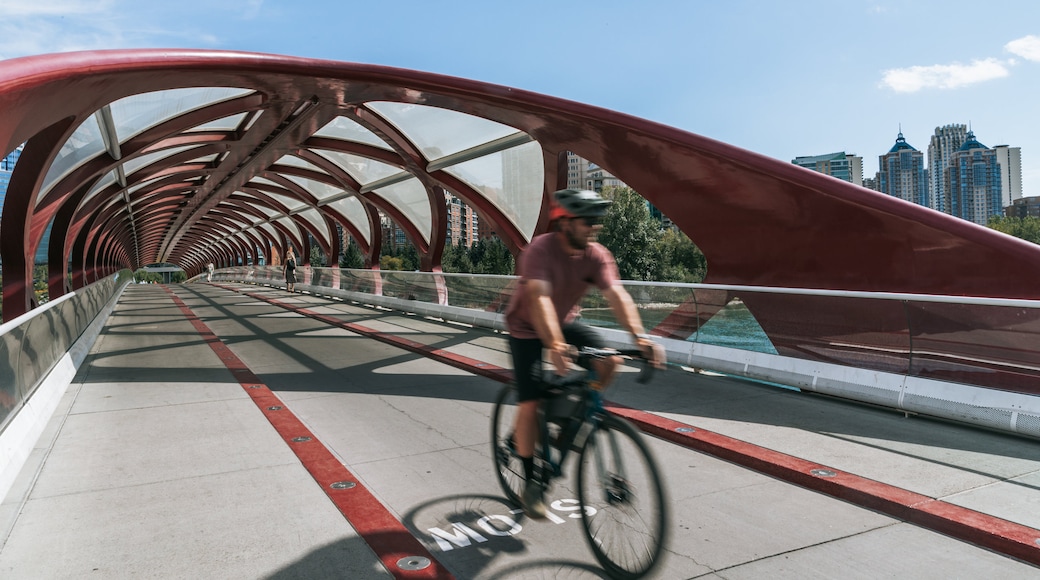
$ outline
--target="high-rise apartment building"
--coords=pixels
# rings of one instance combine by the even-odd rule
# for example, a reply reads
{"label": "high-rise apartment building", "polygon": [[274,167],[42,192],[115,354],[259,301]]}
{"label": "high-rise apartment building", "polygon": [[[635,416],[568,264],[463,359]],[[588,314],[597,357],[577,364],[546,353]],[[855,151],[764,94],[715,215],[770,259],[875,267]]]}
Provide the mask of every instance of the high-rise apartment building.
{"label": "high-rise apartment building", "polygon": [[594,163],[588,161],[586,173],[585,186],[581,189],[587,189],[601,193],[605,187],[611,186],[618,187],[628,187],[625,183],[606,170]]}
{"label": "high-rise apartment building", "polygon": [[951,124],[941,127],[936,127],[934,134],[931,138],[928,149],[928,170],[930,178],[928,207],[947,213],[951,213],[945,204],[948,197],[945,187],[946,168],[952,155],[957,152],[967,139],[967,126],[962,124]]}
{"label": "high-rise apartment building", "polygon": [[3,206],[10,181],[15,165],[18,160],[23,149],[21,145],[0,160],[0,215],[2,215]]}
{"label": "high-rise apartment building", "polygon": [[863,182],[862,157],[840,151],[822,155],[797,157],[792,160],[793,164],[862,186]]}
{"label": "high-rise apartment building", "polygon": [[1011,147],[1007,145],[998,145],[993,148],[996,152],[998,163],[1001,169],[1002,204],[1004,208],[1013,204],[1016,200],[1021,199],[1023,194],[1022,189],[1021,152],[1020,147]]}
{"label": "high-rise apartment building", "polygon": [[474,210],[457,197],[445,191],[447,214],[447,227],[446,244],[451,245],[461,245],[467,247],[471,247],[473,243],[479,239],[478,232],[479,218]]}
{"label": "high-rise apartment building", "polygon": [[589,165],[589,162],[583,158],[569,151],[567,153],[568,170],[567,177],[567,188],[572,189],[585,189],[586,185],[585,181]]}
{"label": "high-rise apartment building", "polygon": [[1004,208],[1005,216],[1010,217],[1028,217],[1026,216],[1040,217],[1040,196],[1032,196],[1030,197],[1021,197],[1013,201],[1012,204]]}
{"label": "high-rise apartment building", "polygon": [[19,158],[23,148],[24,147],[20,146],[0,160],[0,215],[2,215],[2,210],[7,191],[15,165]]}
{"label": "high-rise apartment building", "polygon": [[902,133],[900,132],[893,147],[886,154],[879,156],[878,191],[925,207],[929,207],[929,196],[928,179],[925,162],[924,153],[907,143]]}
{"label": "high-rise apartment building", "polygon": [[966,140],[957,151],[950,154],[944,180],[945,204],[950,214],[984,226],[990,217],[1003,214],[1001,182],[1001,168],[997,160],[997,151],[989,148],[977,141],[973,132],[968,131]]}

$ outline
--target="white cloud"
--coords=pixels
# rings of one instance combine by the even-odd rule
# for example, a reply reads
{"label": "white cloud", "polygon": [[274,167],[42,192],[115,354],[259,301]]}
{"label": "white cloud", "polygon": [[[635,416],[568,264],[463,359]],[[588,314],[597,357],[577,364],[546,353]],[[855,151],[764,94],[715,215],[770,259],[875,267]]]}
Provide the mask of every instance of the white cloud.
{"label": "white cloud", "polygon": [[82,14],[96,14],[111,10],[114,5],[114,0],[48,0],[44,2],[37,2],[17,0],[0,0],[0,14],[3,14],[5,19],[23,17],[29,17],[64,16]]}
{"label": "white cloud", "polygon": [[928,88],[953,89],[1010,75],[1006,62],[993,58],[988,58],[983,60],[974,60],[971,64],[965,65],[958,63],[947,65],[915,66],[899,69],[884,70],[881,85],[894,91],[911,93]]}
{"label": "white cloud", "polygon": [[1024,37],[1014,40],[1006,44],[1004,49],[1024,59],[1036,62],[1040,62],[1040,37],[1029,35]]}
{"label": "white cloud", "polygon": [[[186,25],[181,13],[192,14],[192,10],[181,6],[177,9],[140,3],[131,0],[0,0],[0,59],[31,55],[84,50],[114,49],[159,46],[181,46],[202,47],[219,45],[220,39],[206,30]],[[246,8],[254,13],[262,10],[263,0],[250,0]],[[181,0],[181,2],[200,3],[207,0]]]}

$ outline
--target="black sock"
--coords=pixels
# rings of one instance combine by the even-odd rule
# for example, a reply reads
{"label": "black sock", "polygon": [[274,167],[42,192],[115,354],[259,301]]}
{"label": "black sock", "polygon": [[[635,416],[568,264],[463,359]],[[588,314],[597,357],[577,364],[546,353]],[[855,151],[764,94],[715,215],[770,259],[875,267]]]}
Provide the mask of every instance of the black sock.
{"label": "black sock", "polygon": [[534,461],[533,457],[521,457],[526,481],[533,481],[534,479],[533,475],[534,469]]}

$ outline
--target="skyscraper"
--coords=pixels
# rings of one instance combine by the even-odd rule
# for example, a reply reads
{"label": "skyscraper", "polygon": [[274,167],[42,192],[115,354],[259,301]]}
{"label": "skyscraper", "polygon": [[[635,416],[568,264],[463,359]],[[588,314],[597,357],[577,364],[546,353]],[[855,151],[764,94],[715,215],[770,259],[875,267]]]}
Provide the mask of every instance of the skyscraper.
{"label": "skyscraper", "polygon": [[0,160],[0,215],[2,215],[4,202],[14,167],[21,154],[23,147],[21,145]]}
{"label": "skyscraper", "polygon": [[23,146],[20,146],[0,160],[0,215],[2,215],[3,202],[4,202],[14,167],[20,156]]}
{"label": "skyscraper", "polygon": [[924,154],[907,143],[902,133],[900,132],[893,147],[886,154],[879,156],[878,190],[891,196],[899,198],[925,207],[929,207],[929,194],[927,174],[925,163]]}
{"label": "skyscraper", "polygon": [[862,158],[842,151],[822,155],[797,157],[792,160],[793,164],[862,186],[863,182],[862,171]]}
{"label": "skyscraper", "polygon": [[946,203],[949,214],[985,226],[991,216],[1003,214],[1001,182],[1001,168],[997,160],[997,151],[987,147],[976,140],[973,132],[968,131],[966,140],[957,151],[951,154],[945,175]]}
{"label": "skyscraper", "polygon": [[928,148],[928,171],[930,178],[930,186],[928,206],[933,209],[947,213],[951,213],[946,206],[947,194],[945,190],[945,177],[950,158],[961,146],[967,139],[967,126],[962,124],[951,124],[941,127],[936,127]]}
{"label": "skyscraper", "polygon": [[447,208],[447,221],[446,244],[451,245],[462,245],[468,248],[478,240],[478,229],[479,219],[475,211],[459,198],[449,192],[445,192]]}
{"label": "skyscraper", "polygon": [[[24,145],[19,145],[16,149],[0,160],[0,215],[2,215],[2,210],[6,195],[15,166],[23,150]],[[34,257],[34,263],[38,265],[47,263],[48,259],[48,250],[53,222],[53,217],[50,223],[48,223]]]}
{"label": "skyscraper", "polygon": [[997,155],[997,161],[1001,168],[1002,207],[1007,207],[1022,197],[1021,149],[1017,147],[1011,147],[1007,145],[998,145],[993,148]]}
{"label": "skyscraper", "polygon": [[585,189],[586,185],[585,180],[589,165],[589,162],[583,158],[569,151],[567,153],[568,164],[567,187],[571,189]]}

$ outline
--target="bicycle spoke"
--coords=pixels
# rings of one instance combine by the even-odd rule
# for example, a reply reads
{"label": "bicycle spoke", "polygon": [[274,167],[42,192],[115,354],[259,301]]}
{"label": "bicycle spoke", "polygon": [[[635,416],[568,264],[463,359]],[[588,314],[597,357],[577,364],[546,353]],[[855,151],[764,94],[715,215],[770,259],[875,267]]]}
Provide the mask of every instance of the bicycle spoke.
{"label": "bicycle spoke", "polygon": [[498,396],[492,415],[491,435],[492,449],[492,458],[494,462],[496,475],[503,492],[509,501],[515,505],[519,505],[525,479],[522,462],[516,454],[512,439],[512,434],[517,410],[516,403],[516,389],[511,385],[504,388]]}
{"label": "bicycle spoke", "polygon": [[606,419],[601,427],[592,434],[581,453],[578,477],[580,502],[589,509],[584,510],[582,521],[591,548],[604,568],[616,578],[635,578],[643,575],[657,563],[665,541],[665,517],[663,491],[656,467],[639,433],[629,424],[612,417]]}

